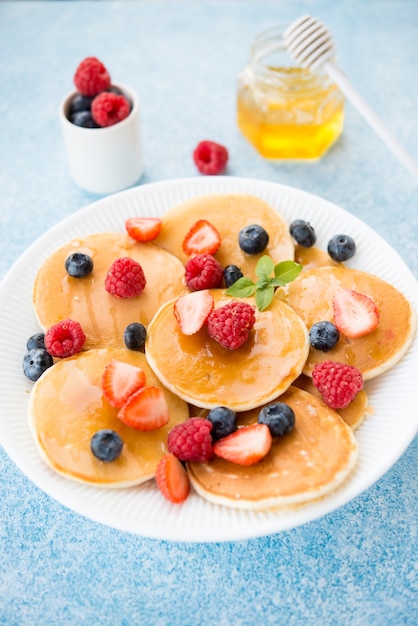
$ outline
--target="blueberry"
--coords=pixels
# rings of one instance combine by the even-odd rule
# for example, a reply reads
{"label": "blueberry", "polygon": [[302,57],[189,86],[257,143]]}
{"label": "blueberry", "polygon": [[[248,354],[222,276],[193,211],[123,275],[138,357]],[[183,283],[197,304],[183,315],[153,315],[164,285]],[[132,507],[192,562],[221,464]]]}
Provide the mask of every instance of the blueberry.
{"label": "blueberry", "polygon": [[23,359],[23,371],[26,377],[32,381],[37,381],[44,371],[53,365],[53,358],[47,351],[45,348],[31,348],[26,354]]}
{"label": "blueberry", "polygon": [[210,410],[206,418],[213,423],[211,434],[213,441],[216,441],[228,435],[237,430],[237,419],[236,412],[229,408],[223,406],[219,406]]}
{"label": "blueberry", "polygon": [[68,274],[73,277],[77,278],[81,278],[85,277],[91,273],[93,269],[93,261],[91,257],[86,254],[82,253],[73,253],[66,259],[65,264],[65,268]]}
{"label": "blueberry", "polygon": [[314,348],[326,352],[332,349],[338,341],[340,336],[339,331],[333,323],[328,321],[321,321],[313,324],[309,332],[310,345]]}
{"label": "blueberry", "polygon": [[78,111],[71,115],[69,119],[74,124],[81,127],[90,128],[99,128],[99,126],[93,119],[90,111]]}
{"label": "blueberry", "polygon": [[45,333],[39,332],[30,337],[27,341],[26,346],[27,350],[29,351],[36,348],[45,348],[45,344],[44,341],[45,337]]}
{"label": "blueberry", "polygon": [[122,439],[117,432],[110,429],[103,429],[96,432],[91,439],[90,445],[91,451],[95,457],[104,462],[110,462],[115,460],[120,456],[124,444]]}
{"label": "blueberry", "polygon": [[338,234],[333,237],[328,243],[327,251],[329,255],[333,260],[341,262],[345,261],[353,257],[356,251],[356,245],[354,241],[350,236],[343,234]]}
{"label": "blueberry", "polygon": [[75,113],[83,111],[91,111],[91,105],[93,98],[92,96],[87,96],[80,93],[77,93],[73,98],[70,104],[69,117],[70,117]]}
{"label": "blueberry", "polygon": [[300,219],[293,221],[290,225],[290,233],[298,245],[305,247],[311,247],[315,244],[316,240],[316,236],[314,228],[310,224],[310,223]]}
{"label": "blueberry", "polygon": [[143,324],[134,322],[130,324],[125,328],[124,333],[124,342],[127,348],[131,350],[139,350],[144,347],[147,332],[145,327]]}
{"label": "blueberry", "polygon": [[265,424],[269,427],[270,432],[273,437],[282,436],[292,430],[295,424],[295,415],[293,409],[287,404],[280,402],[276,402],[263,407],[259,413],[258,418],[258,423]]}
{"label": "blueberry", "polygon": [[235,265],[229,265],[224,268],[224,279],[226,287],[229,287],[236,282],[239,278],[243,277],[243,274],[239,267]]}
{"label": "blueberry", "polygon": [[264,251],[268,244],[269,240],[269,236],[263,227],[257,224],[253,224],[243,228],[240,230],[238,239],[240,248],[248,254],[258,254]]}

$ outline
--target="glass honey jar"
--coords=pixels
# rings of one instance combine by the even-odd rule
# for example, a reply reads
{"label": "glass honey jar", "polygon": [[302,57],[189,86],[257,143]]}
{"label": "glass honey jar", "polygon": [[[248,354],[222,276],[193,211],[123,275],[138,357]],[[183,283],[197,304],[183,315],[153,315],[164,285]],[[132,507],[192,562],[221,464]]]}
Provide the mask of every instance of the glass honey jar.
{"label": "glass honey jar", "polygon": [[314,72],[296,65],[290,57],[283,42],[283,33],[286,28],[276,27],[259,34],[252,43],[248,63],[239,74],[237,90],[237,124],[242,133],[264,158],[273,160],[290,159],[319,159],[342,133],[344,122],[344,97],[339,89],[326,74],[319,71]]}

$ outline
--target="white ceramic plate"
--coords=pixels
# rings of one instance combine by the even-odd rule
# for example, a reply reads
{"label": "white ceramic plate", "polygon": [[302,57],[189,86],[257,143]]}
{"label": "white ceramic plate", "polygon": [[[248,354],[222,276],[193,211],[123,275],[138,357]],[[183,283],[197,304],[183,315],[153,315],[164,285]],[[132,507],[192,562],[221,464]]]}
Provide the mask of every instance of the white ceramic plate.
{"label": "white ceramic plate", "polygon": [[298,218],[308,219],[315,228],[318,238],[317,245],[325,250],[329,239],[338,232],[349,234],[357,241],[358,252],[349,266],[372,272],[390,282],[403,292],[418,311],[418,287],[414,277],[394,250],[368,226],[342,209],[320,198],[301,191],[274,183],[229,177],[199,177],[144,185],[101,199],[72,215],[48,231],[26,251],[10,270],[0,286],[0,327],[2,331],[0,394],[0,442],[13,461],[36,485],[65,506],[97,522],[142,536],[166,540],[201,542],[238,540],[270,534],[295,527],[321,517],[346,503],[369,487],[385,473],[402,454],[415,435],[418,423],[418,386],[415,379],[418,368],[418,343],[417,338],[400,363],[387,373],[367,383],[369,402],[374,411],[356,432],[360,450],[359,462],[354,472],[342,486],[328,497],[300,508],[281,512],[255,512],[240,511],[208,503],[193,493],[183,505],[172,505],[163,498],[152,481],[142,486],[123,490],[97,489],[73,482],[56,474],[42,462],[35,448],[27,423],[27,406],[31,385],[22,372],[22,362],[27,338],[39,330],[32,306],[32,286],[38,268],[47,256],[71,238],[104,231],[124,231],[124,219],[136,215],[159,216],[172,207],[192,197],[210,193],[247,193],[257,195],[276,208],[287,221]]}

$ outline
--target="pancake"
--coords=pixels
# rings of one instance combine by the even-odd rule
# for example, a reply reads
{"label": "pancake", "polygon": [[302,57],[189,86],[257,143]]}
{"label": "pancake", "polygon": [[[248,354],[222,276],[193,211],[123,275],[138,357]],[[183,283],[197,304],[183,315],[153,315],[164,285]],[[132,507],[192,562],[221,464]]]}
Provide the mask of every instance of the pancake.
{"label": "pancake", "polygon": [[[168,252],[152,244],[139,244],[126,235],[118,233],[101,233],[71,241],[52,254],[40,268],[35,281],[33,293],[33,301],[39,324],[45,330],[59,321],[70,318],[80,323],[87,338],[83,349],[107,347],[124,347],[123,332],[127,325],[133,322],[139,322],[147,326],[154,314],[164,302],[187,292],[184,282],[184,267],[180,261]],[[106,273],[114,260],[124,256],[131,257],[142,265],[147,282],[144,292],[133,298],[117,298],[109,294],[104,287]],[[94,265],[92,273],[84,278],[74,278],[68,275],[64,265],[67,257],[73,252],[82,252],[92,257]]]}
{"label": "pancake", "polygon": [[294,261],[302,265],[304,270],[309,269],[326,266],[331,266],[344,267],[343,263],[335,261],[330,257],[328,253],[314,246],[312,247],[304,247],[296,244],[295,248]]}
{"label": "pancake", "polygon": [[[52,469],[67,478],[99,487],[121,488],[139,484],[154,477],[157,464],[165,451],[168,431],[177,424],[189,418],[188,405],[164,388],[165,397],[169,406],[170,420],[167,425],[154,431],[144,432],[125,426],[116,416],[118,409],[112,408],[102,395],[101,380],[105,366],[113,359],[139,366],[145,371],[147,385],[162,386],[149,367],[143,354],[125,349],[101,349],[88,351],[60,361],[44,372],[33,387],[29,402],[29,422],[34,439],[41,456]],[[101,462],[90,451],[90,440],[94,433],[102,429],[113,429],[121,436],[124,446],[120,457],[112,462]]]}
{"label": "pancake", "polygon": [[[205,463],[190,462],[187,467],[192,484],[199,495],[211,502],[235,508],[258,511],[293,505],[299,505],[328,494],[342,484],[355,466],[358,455],[357,444],[351,429],[340,417],[337,413],[322,403],[316,396],[292,386],[279,399],[290,405],[295,413],[295,428],[283,437],[274,438],[271,450],[262,460],[251,466],[241,466],[217,457]],[[256,422],[259,409],[238,415],[240,426]]]}
{"label": "pancake", "polygon": [[349,289],[368,296],[375,302],[379,312],[380,320],[376,330],[360,338],[350,339],[342,335],[336,346],[327,353],[311,348],[303,373],[310,376],[316,363],[326,360],[332,360],[355,366],[361,371],[365,380],[373,378],[386,371],[400,360],[407,350],[413,339],[416,327],[416,316],[410,304],[403,294],[387,282],[369,273],[343,267],[322,267],[303,271],[297,279],[278,292],[278,297],[292,307],[305,323],[308,329],[315,323],[324,320],[333,321],[333,310],[332,299],[334,294],[342,288]]}
{"label": "pancake", "polygon": [[[227,350],[210,337],[205,326],[194,335],[184,335],[180,329],[173,314],[174,300],[162,306],[153,319],[148,329],[145,351],[149,364],[165,386],[187,402],[198,407],[209,408],[224,404],[237,411],[244,411],[269,401],[285,391],[301,372],[308,354],[308,337],[305,325],[292,309],[275,298],[271,305],[263,312],[256,310],[256,322],[248,340],[238,350]],[[223,290],[211,290],[216,308],[232,301]],[[255,306],[254,298],[241,299]]]}
{"label": "pancake", "polygon": [[[185,264],[189,257],[182,251],[182,243],[188,231],[197,220],[206,219],[217,229],[221,236],[222,243],[215,255],[223,267],[233,263],[241,268],[244,275],[251,278],[255,278],[255,267],[260,257],[268,254],[276,263],[294,258],[294,244],[289,232],[288,226],[280,215],[268,204],[255,196],[243,194],[213,194],[192,199],[168,211],[162,218],[163,222],[161,232],[155,243],[176,256]],[[260,254],[250,255],[242,251],[238,243],[238,234],[242,228],[252,224],[259,224],[269,233],[269,243],[266,249]]]}

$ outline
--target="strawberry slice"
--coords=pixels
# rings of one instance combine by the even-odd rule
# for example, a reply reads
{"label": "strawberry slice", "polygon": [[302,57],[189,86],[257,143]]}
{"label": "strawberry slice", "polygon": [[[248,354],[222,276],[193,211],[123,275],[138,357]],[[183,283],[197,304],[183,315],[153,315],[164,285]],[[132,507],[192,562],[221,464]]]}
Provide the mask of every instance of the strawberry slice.
{"label": "strawberry slice", "polygon": [[200,330],[208,318],[214,307],[214,300],[212,294],[207,290],[200,290],[185,295],[178,298],[174,304],[174,314],[182,332],[187,335],[192,335]]}
{"label": "strawberry slice", "polygon": [[146,217],[135,217],[131,218],[128,218],[125,223],[125,227],[127,232],[130,237],[139,242],[147,242],[155,239],[160,233],[162,225],[162,221],[160,218]]}
{"label": "strawberry slice", "polygon": [[375,330],[379,322],[379,312],[375,303],[371,298],[365,295],[349,289],[342,289],[335,294],[333,298],[334,322],[339,331],[349,338],[358,338],[368,334]]}
{"label": "strawberry slice", "polygon": [[145,386],[146,382],[146,375],[142,368],[114,359],[113,358],[105,368],[102,378],[102,388],[104,396],[111,406],[119,408],[124,405],[130,396],[137,391]]}
{"label": "strawberry slice", "polygon": [[221,236],[214,226],[209,221],[201,219],[194,223],[186,235],[181,246],[186,255],[209,253],[207,254],[215,254],[221,244]]}
{"label": "strawberry slice", "polygon": [[242,427],[230,434],[214,443],[213,448],[214,454],[224,459],[240,465],[251,465],[256,463],[268,453],[271,447],[272,441],[272,437],[268,425],[257,423],[249,426]]}
{"label": "strawberry slice", "polygon": [[159,489],[166,499],[173,503],[181,503],[188,497],[190,490],[190,484],[187,472],[180,460],[171,453],[167,453],[162,457],[157,466],[156,473],[156,482]]}
{"label": "strawberry slice", "polygon": [[168,423],[170,418],[169,413],[168,406],[162,389],[154,386],[146,386],[130,396],[127,401],[118,412],[118,418],[127,426],[143,431],[157,430]]}

